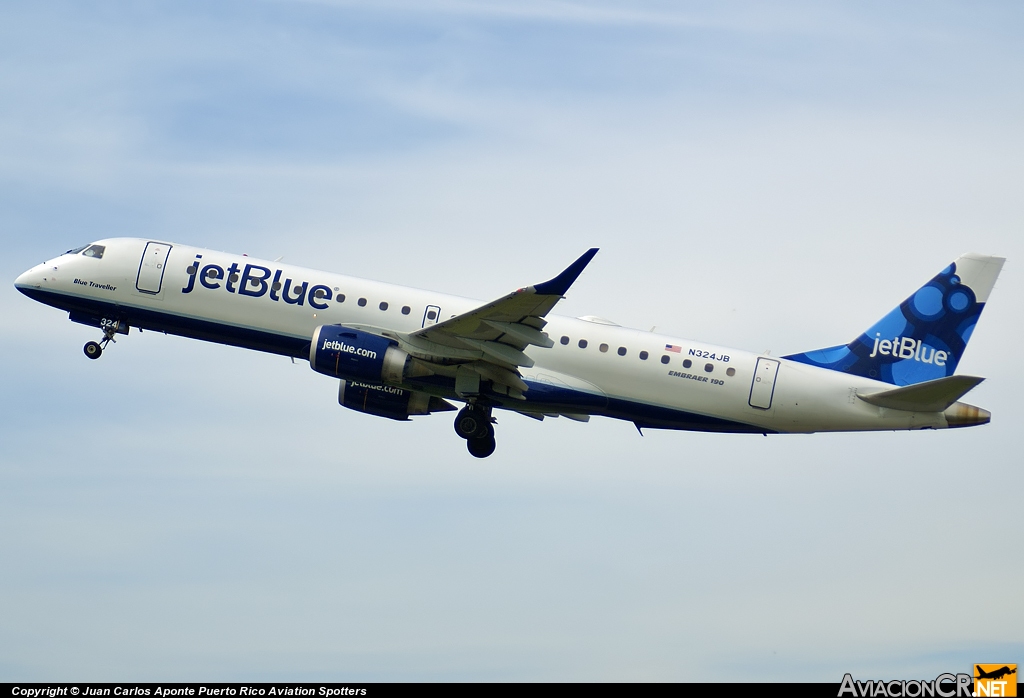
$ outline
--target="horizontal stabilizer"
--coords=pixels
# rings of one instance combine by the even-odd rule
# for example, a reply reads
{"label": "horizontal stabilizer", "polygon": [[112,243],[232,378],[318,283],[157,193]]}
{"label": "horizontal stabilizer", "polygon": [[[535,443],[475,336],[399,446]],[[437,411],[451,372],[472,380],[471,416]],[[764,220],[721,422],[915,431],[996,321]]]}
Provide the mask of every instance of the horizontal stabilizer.
{"label": "horizontal stabilizer", "polygon": [[984,378],[964,375],[955,375],[908,386],[869,394],[858,394],[859,398],[871,404],[890,409],[921,412],[943,412],[984,380]]}

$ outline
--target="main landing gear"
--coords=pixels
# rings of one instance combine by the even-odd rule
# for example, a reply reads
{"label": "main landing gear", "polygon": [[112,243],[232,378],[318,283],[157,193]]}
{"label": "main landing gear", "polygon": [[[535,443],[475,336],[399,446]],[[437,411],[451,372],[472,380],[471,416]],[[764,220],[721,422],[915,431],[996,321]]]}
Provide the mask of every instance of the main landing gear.
{"label": "main landing gear", "polygon": [[104,348],[111,342],[117,342],[114,338],[120,324],[116,322],[106,324],[110,321],[104,321],[103,329],[104,335],[103,339],[99,342],[91,341],[85,344],[83,350],[87,357],[94,360],[99,358],[102,354]]}
{"label": "main landing gear", "polygon": [[469,453],[476,458],[486,458],[494,452],[496,445],[492,423],[491,407],[476,403],[470,403],[459,412],[456,418],[454,427],[456,432],[461,438],[466,439]]}

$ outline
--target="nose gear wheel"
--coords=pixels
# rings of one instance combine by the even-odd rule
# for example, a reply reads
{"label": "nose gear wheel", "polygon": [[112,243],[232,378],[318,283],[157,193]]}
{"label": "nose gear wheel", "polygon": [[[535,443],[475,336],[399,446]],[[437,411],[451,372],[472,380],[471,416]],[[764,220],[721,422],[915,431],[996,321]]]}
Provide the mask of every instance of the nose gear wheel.
{"label": "nose gear wheel", "polygon": [[108,343],[115,342],[114,336],[120,323],[116,323],[112,326],[105,326],[103,329],[104,336],[100,342],[91,341],[86,343],[83,348],[85,355],[90,359],[99,359]]}

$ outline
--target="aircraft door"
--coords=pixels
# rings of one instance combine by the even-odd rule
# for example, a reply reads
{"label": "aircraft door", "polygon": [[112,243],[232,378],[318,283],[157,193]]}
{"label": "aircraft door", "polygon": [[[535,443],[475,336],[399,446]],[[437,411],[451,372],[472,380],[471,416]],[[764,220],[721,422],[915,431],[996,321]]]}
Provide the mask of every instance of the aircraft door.
{"label": "aircraft door", "polygon": [[172,246],[164,243],[154,242],[148,242],[144,251],[140,264],[136,285],[137,290],[149,294],[156,294],[160,292],[168,254]]}
{"label": "aircraft door", "polygon": [[440,309],[438,306],[428,305],[425,310],[422,323],[422,327],[428,327],[437,323],[440,318]]}
{"label": "aircraft door", "polygon": [[771,407],[777,374],[779,366],[779,361],[762,357],[757,360],[748,403],[752,407],[763,409],[767,409]]}

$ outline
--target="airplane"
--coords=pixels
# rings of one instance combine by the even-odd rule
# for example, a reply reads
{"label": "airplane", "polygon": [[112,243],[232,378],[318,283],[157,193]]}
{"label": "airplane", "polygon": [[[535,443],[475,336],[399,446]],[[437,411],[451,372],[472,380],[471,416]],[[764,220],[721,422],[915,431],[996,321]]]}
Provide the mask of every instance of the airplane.
{"label": "airplane", "polygon": [[69,320],[101,329],[102,339],[85,344],[85,356],[97,360],[112,341],[135,327],[307,360],[312,370],[339,380],[338,402],[345,408],[395,420],[458,409],[454,427],[473,457],[484,458],[495,452],[495,410],[509,410],[537,419],[559,416],[583,422],[596,415],[633,422],[638,428],[763,434],[956,428],[989,423],[989,411],[958,401],[984,378],[954,374],[1005,259],[973,253],[962,255],[862,334],[846,344],[778,357],[627,328],[596,316],[566,317],[551,313],[599,250],[593,247],[553,278],[485,302],[157,240],[113,237],[75,248],[18,276],[14,286],[27,297],[69,313]]}
{"label": "airplane", "polygon": [[1011,669],[1010,667],[1005,665],[998,669],[988,672],[981,669],[980,666],[976,665],[976,670],[977,674],[974,678],[981,679],[990,679],[997,680],[1009,675],[1016,673],[1016,668]]}

